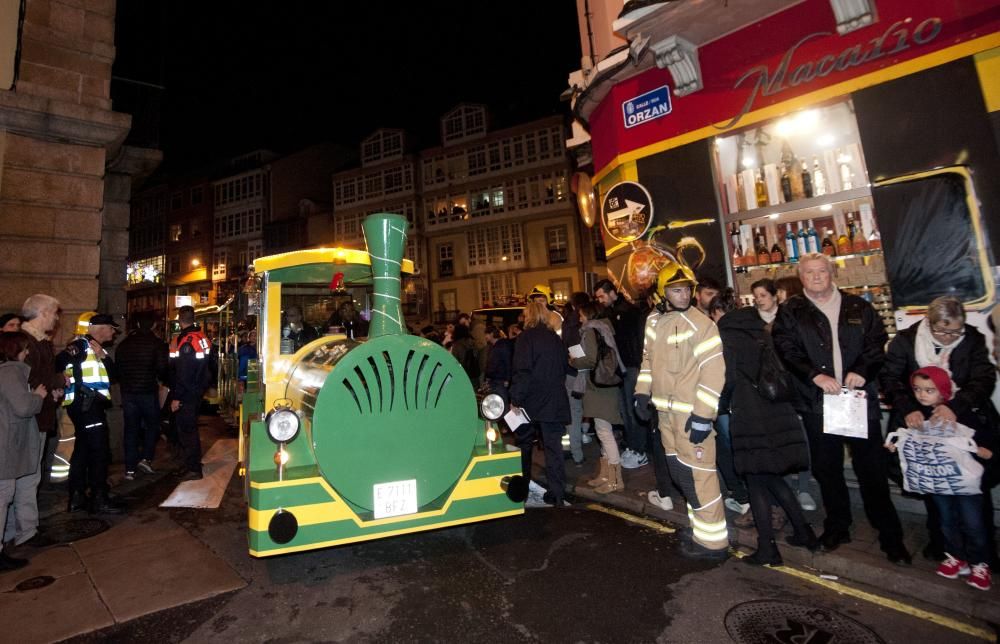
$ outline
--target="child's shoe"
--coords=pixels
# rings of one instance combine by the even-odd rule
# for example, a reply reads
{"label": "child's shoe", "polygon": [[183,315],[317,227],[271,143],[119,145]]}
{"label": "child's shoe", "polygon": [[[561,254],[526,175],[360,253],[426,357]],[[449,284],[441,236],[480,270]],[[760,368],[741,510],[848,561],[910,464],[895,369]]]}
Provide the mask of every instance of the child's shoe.
{"label": "child's shoe", "polygon": [[936,571],[938,575],[950,579],[955,579],[960,576],[969,575],[971,570],[967,562],[959,560],[945,552],[945,559],[939,566]]}
{"label": "child's shoe", "polygon": [[965,582],[970,586],[979,590],[989,591],[991,587],[991,575],[988,564],[983,563],[972,565],[970,577]]}

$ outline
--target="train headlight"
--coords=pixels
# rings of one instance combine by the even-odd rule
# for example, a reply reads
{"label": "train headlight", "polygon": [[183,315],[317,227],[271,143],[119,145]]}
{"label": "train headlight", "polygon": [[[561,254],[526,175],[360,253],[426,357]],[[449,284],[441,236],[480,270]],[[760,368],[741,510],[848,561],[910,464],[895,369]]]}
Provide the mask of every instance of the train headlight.
{"label": "train headlight", "polygon": [[505,404],[502,397],[497,394],[489,394],[481,401],[481,412],[484,417],[490,420],[496,420],[500,418],[505,408]]}
{"label": "train headlight", "polygon": [[296,413],[288,408],[281,408],[273,410],[269,413],[266,419],[267,432],[272,440],[279,443],[288,442],[294,439],[300,428],[300,420]]}

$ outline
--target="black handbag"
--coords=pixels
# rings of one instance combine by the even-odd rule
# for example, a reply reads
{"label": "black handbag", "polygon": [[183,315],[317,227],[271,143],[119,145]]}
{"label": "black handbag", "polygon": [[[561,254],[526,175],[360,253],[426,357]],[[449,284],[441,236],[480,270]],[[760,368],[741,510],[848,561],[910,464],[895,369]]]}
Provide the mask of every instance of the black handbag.
{"label": "black handbag", "polygon": [[768,338],[767,340],[758,340],[760,347],[760,357],[757,378],[754,385],[762,397],[772,402],[791,402],[793,395],[793,390],[790,375],[781,362]]}

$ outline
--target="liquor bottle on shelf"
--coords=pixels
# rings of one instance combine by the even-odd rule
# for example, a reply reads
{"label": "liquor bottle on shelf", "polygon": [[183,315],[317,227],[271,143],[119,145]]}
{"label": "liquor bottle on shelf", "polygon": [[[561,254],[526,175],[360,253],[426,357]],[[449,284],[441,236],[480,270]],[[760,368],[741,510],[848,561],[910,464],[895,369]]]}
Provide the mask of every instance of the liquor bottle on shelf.
{"label": "liquor bottle on shelf", "polygon": [[762,168],[754,175],[755,183],[756,207],[763,207],[768,205],[768,195],[766,187],[763,168]]}
{"label": "liquor bottle on shelf", "polygon": [[808,219],[808,227],[806,232],[807,236],[807,248],[810,253],[820,253],[820,241],[812,219]]}
{"label": "liquor bottle on shelf", "polygon": [[783,198],[786,203],[793,200],[793,196],[790,172],[788,164],[783,163],[781,167],[781,190]]}
{"label": "liquor bottle on shelf", "polygon": [[776,233],[774,235],[774,243],[771,248],[770,253],[770,263],[783,263],[785,260],[785,253],[780,244],[780,235]]}
{"label": "liquor bottle on shelf", "polygon": [[823,236],[821,248],[821,252],[825,255],[830,256],[836,256],[836,247],[832,239],[833,233],[826,228],[823,228]]}
{"label": "liquor bottle on shelf", "polygon": [[752,242],[752,240],[744,250],[742,262],[743,266],[754,266],[758,264],[756,251]]}
{"label": "liquor bottle on shelf", "polygon": [[792,225],[790,222],[786,224],[785,245],[785,253],[788,262],[798,262],[798,248],[797,239],[794,232],[792,230]]}
{"label": "liquor bottle on shelf", "polygon": [[766,236],[760,226],[757,227],[756,245],[757,263],[760,264],[766,264],[771,262],[770,255],[766,241]]}
{"label": "liquor bottle on shelf", "polygon": [[839,167],[839,173],[842,190],[846,191],[853,189],[852,174],[851,169],[849,164],[850,156],[837,149],[836,159]]}
{"label": "liquor bottle on shelf", "polygon": [[808,168],[808,164],[806,160],[802,160],[802,168],[800,176],[804,198],[811,198],[814,196],[812,180],[811,174]]}
{"label": "liquor bottle on shelf", "polygon": [[851,254],[852,250],[852,242],[847,233],[852,225],[852,214],[847,212],[847,222],[846,230],[842,230],[837,240],[837,255],[844,255]]}
{"label": "liquor bottle on shelf", "polygon": [[867,251],[868,247],[867,241],[861,227],[860,220],[860,213],[856,213],[852,229],[853,233],[851,236],[852,248],[852,252],[859,253]]}
{"label": "liquor bottle on shelf", "polygon": [[873,227],[872,232],[868,238],[868,250],[879,250],[882,248],[880,234],[877,228]]}
{"label": "liquor bottle on shelf", "polygon": [[745,193],[743,173],[737,173],[736,177],[737,185],[737,208],[740,212],[748,209]]}
{"label": "liquor bottle on shelf", "polygon": [[821,168],[817,157],[814,156],[813,163],[812,183],[814,196],[821,196],[827,194],[827,185],[825,176]]}
{"label": "liquor bottle on shelf", "polygon": [[731,228],[730,235],[732,246],[732,259],[734,268],[738,268],[743,266],[743,255],[741,247],[739,228],[737,222],[733,222]]}
{"label": "liquor bottle on shelf", "polygon": [[803,227],[803,223],[799,220],[798,225],[798,230],[796,236],[796,240],[798,252],[797,258],[800,258],[808,253],[808,248],[807,235]]}

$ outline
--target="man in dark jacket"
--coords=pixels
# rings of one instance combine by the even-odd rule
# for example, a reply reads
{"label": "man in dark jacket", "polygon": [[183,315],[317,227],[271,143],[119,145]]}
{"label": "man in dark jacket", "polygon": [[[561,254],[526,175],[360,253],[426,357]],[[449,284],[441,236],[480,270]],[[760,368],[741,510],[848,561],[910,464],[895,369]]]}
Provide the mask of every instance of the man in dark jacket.
{"label": "man in dark jacket", "polygon": [[[878,531],[881,548],[892,563],[909,564],[911,559],[902,541],[902,529],[889,493],[878,398],[877,378],[884,359],[883,349],[887,335],[881,320],[870,304],[859,297],[841,292],[832,284],[833,268],[828,256],[812,253],[802,257],[797,268],[805,293],[790,298],[780,310],[773,331],[773,340],[779,355],[792,375],[799,395],[797,406],[807,430],[813,462],[813,473],[820,485],[826,514],[821,544],[829,552],[850,541],[851,512],[849,495],[843,473],[844,445],[851,449],[852,463],[860,485],[866,514]],[[842,388],[866,390],[868,405],[868,437],[863,439],[824,433],[823,411],[825,394],[838,395]]]}
{"label": "man in dark jacket", "polygon": [[150,314],[139,314],[136,326],[116,348],[116,361],[119,377],[124,419],[124,441],[126,480],[133,480],[137,470],[145,474],[154,474],[152,466],[160,424],[159,415],[159,386],[166,381],[168,347],[152,331],[154,320]]}
{"label": "man in dark jacket", "polygon": [[509,400],[509,390],[511,378],[514,342],[502,336],[502,332],[496,327],[489,324],[485,329],[484,334],[488,349],[488,354],[485,372],[485,377],[491,393],[495,393],[501,396],[506,404]]}
{"label": "man in dark jacket", "polygon": [[601,316],[610,320],[614,329],[614,336],[621,360],[626,369],[623,385],[619,390],[619,410],[623,420],[626,448],[621,455],[621,466],[626,469],[635,469],[648,464],[647,448],[648,430],[635,416],[633,403],[635,388],[642,359],[644,318],[637,307],[620,295],[611,281],[604,278],[595,286],[594,297],[604,308]]}
{"label": "man in dark jacket", "polygon": [[175,416],[178,438],[184,453],[184,465],[187,471],[183,476],[184,481],[202,479],[201,447],[197,424],[198,413],[203,395],[210,382],[209,353],[211,344],[194,322],[194,309],[190,306],[182,306],[177,313],[182,330],[170,346],[171,410]]}

